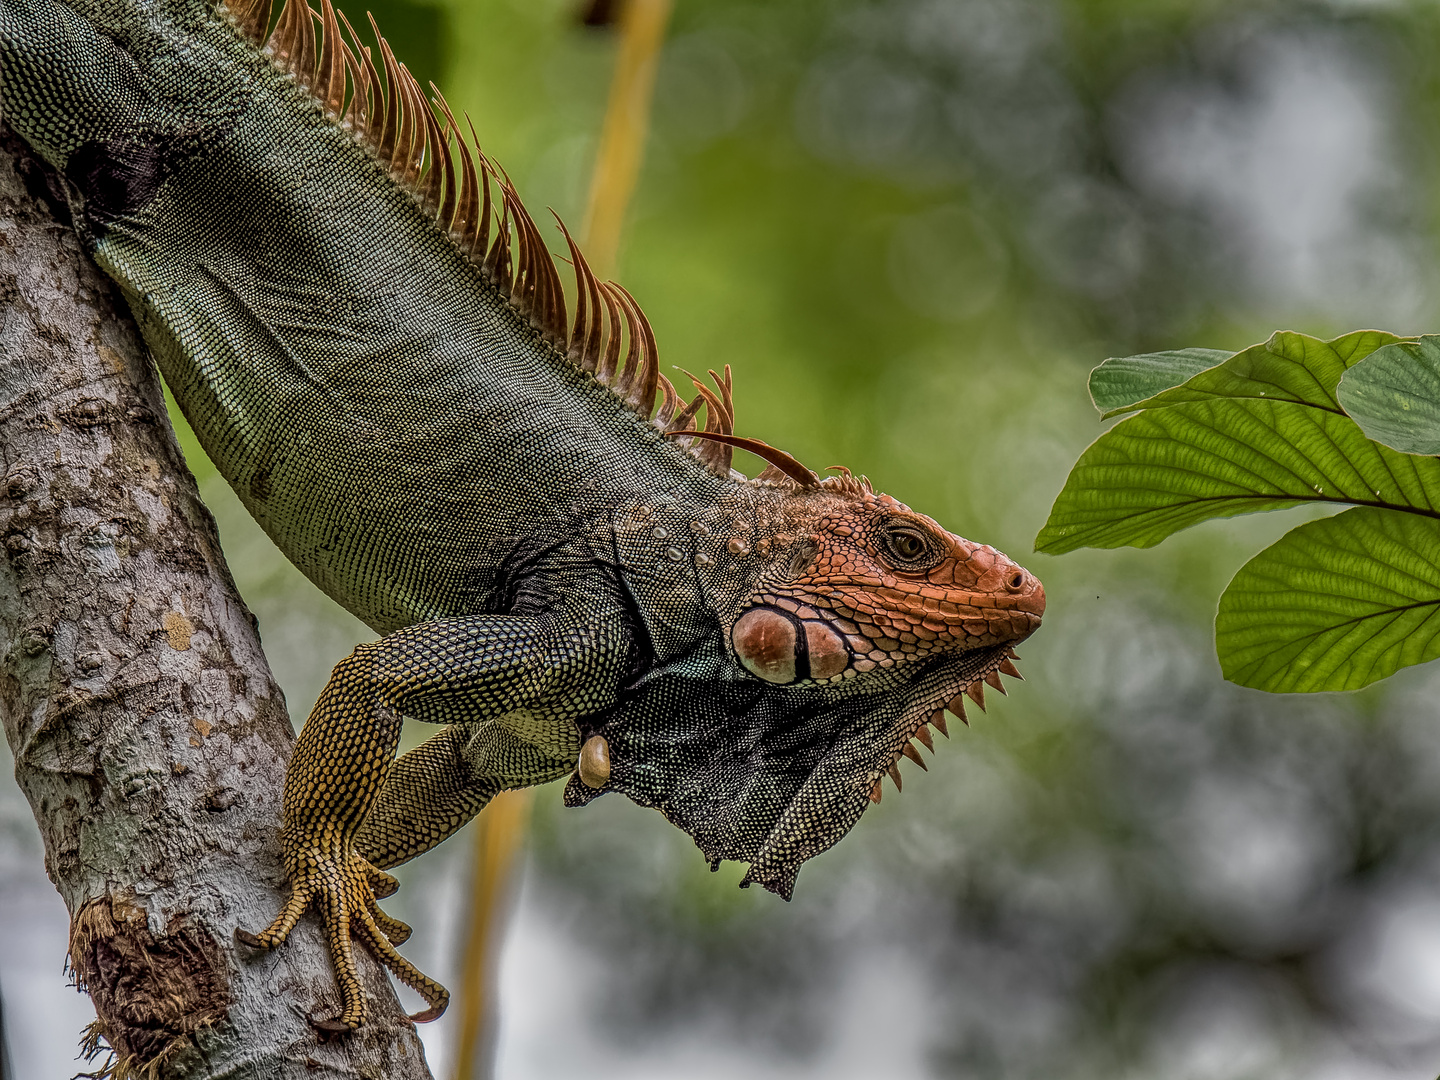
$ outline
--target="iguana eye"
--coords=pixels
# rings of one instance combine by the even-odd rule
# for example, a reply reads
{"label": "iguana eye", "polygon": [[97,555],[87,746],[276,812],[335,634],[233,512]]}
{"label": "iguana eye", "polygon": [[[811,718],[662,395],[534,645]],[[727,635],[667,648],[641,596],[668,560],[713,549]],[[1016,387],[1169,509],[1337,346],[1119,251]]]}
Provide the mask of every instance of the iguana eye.
{"label": "iguana eye", "polygon": [[897,563],[911,565],[927,561],[931,553],[930,545],[924,535],[916,528],[905,526],[892,526],[883,533],[883,544],[886,551]]}

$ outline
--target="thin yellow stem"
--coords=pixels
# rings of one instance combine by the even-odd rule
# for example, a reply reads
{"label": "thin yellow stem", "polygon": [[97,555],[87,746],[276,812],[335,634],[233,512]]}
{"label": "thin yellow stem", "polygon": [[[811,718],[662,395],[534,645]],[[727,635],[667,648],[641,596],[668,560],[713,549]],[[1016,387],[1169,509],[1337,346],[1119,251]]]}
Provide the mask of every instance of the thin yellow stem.
{"label": "thin yellow stem", "polygon": [[587,260],[603,280],[613,273],[626,211],[638,177],[648,125],[659,53],[672,7],[672,0],[626,0],[619,15],[620,43],[592,179],[583,231]]}
{"label": "thin yellow stem", "polygon": [[[603,280],[613,272],[626,211],[637,181],[647,129],[659,53],[673,0],[625,0],[619,16],[620,41],[582,232],[589,264]],[[495,982],[498,955],[508,908],[513,859],[525,840],[531,791],[523,790],[500,793],[476,819],[472,899],[457,1005],[460,1021],[455,1074],[457,1080],[488,1080],[492,1070],[496,1035]]]}
{"label": "thin yellow stem", "polygon": [[459,984],[459,1027],[455,1077],[459,1080],[487,1080],[492,1070],[496,1029],[494,992],[499,953],[511,897],[511,880],[515,858],[525,839],[532,793],[528,788],[498,793],[476,819],[470,916]]}

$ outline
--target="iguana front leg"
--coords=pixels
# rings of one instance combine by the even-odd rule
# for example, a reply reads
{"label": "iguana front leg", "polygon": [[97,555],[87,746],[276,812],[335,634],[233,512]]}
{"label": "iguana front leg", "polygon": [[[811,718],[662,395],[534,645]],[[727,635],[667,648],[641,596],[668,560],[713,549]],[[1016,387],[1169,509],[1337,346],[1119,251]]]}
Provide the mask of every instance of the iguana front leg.
{"label": "iguana front leg", "polygon": [[[280,945],[312,902],[320,907],[344,1003],[340,1016],[316,1024],[326,1030],[350,1030],[365,1022],[365,1005],[351,947],[357,937],[401,980],[421,994],[430,1007],[413,1020],[433,1020],[445,1010],[449,993],[398,954],[391,943],[408,937],[408,928],[380,912],[374,893],[392,882],[356,850],[356,839],[383,793],[375,856],[391,866],[437,843],[481,808],[495,790],[540,782],[569,771],[579,750],[575,719],[609,702],[623,665],[626,639],[619,621],[602,619],[583,625],[564,616],[485,616],[418,624],[361,647],[337,665],[303,728],[287,773],[284,802],[283,851],[292,894],[275,921],[259,935],[237,930],[238,939],[256,948]],[[458,725],[393,763],[403,716]],[[457,738],[485,739],[488,732],[501,753],[479,756],[491,766],[485,775],[461,771]],[[395,808],[411,813],[419,831],[409,837]],[[518,714],[526,718],[521,739],[502,720]],[[426,794],[445,796],[432,803]]]}

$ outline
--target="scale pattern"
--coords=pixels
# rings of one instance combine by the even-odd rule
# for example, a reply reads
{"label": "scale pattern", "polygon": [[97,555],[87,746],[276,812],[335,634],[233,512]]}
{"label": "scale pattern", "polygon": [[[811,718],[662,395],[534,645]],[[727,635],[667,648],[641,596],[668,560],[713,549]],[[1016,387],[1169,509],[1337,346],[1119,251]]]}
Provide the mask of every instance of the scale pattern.
{"label": "scale pattern", "polygon": [[[282,837],[292,895],[270,928],[236,936],[253,947],[277,947],[310,907],[324,919],[344,1003],[316,1026],[341,1031],[365,1022],[351,944],[357,939],[427,1000],[426,1020],[443,1011],[447,994],[394,951],[410,932],[377,906],[397,885],[385,870],[442,842],[501,790],[565,777],[571,806],[614,791],[659,811],[694,838],[707,859],[749,862],[746,879],[789,897],[801,864],[838,841],[880,795],[880,781],[936,729],[1014,670],[1012,646],[1038,627],[1045,600],[1039,582],[996,550],[960,538],[845,472],[824,480],[781,450],[735,434],[731,369],[713,370],[688,404],[658,372],[654,334],[628,291],[594,277],[568,233],[562,234],[576,280],[571,294],[510,181],[462,133],[438,90],[431,104],[382,40],[377,61],[326,0],[318,13],[290,0],[267,39],[270,0],[238,0],[232,12],[194,0],[0,0],[0,102],[10,123],[69,178],[76,229],[125,292],[168,384],[211,458],[276,544],[316,584],[382,635],[338,665],[303,729],[287,776]],[[438,724],[438,735],[395,761],[403,719]],[[759,452],[770,468],[751,481],[729,468],[734,446]],[[575,772],[584,744],[609,771]]]}

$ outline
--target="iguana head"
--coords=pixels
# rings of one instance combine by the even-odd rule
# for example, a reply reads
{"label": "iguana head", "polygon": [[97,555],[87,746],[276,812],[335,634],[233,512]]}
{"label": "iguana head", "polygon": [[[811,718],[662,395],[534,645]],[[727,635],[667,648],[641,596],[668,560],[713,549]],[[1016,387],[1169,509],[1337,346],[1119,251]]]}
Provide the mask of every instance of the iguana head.
{"label": "iguana head", "polygon": [[755,677],[781,686],[805,680],[839,685],[879,670],[903,667],[931,658],[1020,642],[1038,627],[1046,603],[1043,588],[1030,573],[998,551],[947,532],[933,520],[857,481],[832,493],[825,484],[818,498],[802,493],[784,502],[770,541],[780,556],[740,603],[727,630],[737,659]]}
{"label": "iguana head", "polygon": [[898,759],[903,753],[924,768],[914,737],[931,746],[930,723],[946,734],[945,709],[963,718],[966,692],[983,707],[983,682],[1001,690],[1000,671],[1017,676],[1012,648],[1039,627],[1045,607],[1044,588],[1032,574],[997,550],[960,537],[887,495],[872,492],[868,482],[844,476],[819,485],[803,485],[778,503],[778,517],[796,538],[759,577],[728,628],[730,644],[739,663],[759,680],[800,690],[807,685],[830,705],[814,734],[822,750],[779,813],[769,834],[752,856],[747,878],[788,896],[800,863],[837,842],[872,802],[880,802],[881,778],[888,773],[899,788]]}
{"label": "iguana head", "polygon": [[[737,858],[752,864],[746,877],[788,897],[801,863],[836,843],[880,795],[880,781],[888,772],[899,785],[898,757],[921,758],[911,739],[930,745],[929,724],[945,732],[945,708],[963,717],[964,695],[983,702],[983,683],[999,688],[999,672],[1016,675],[1011,648],[1038,628],[1045,605],[1044,589],[1033,575],[998,551],[947,532],[934,521],[849,475],[806,484],[771,475],[769,482],[747,482],[691,537],[693,562],[719,623],[715,642],[645,674],[621,705],[592,728],[607,740],[610,768],[604,787],[658,809],[693,837],[712,863]],[[595,795],[576,776],[565,795],[572,806]],[[672,545],[677,533],[645,516],[639,535],[663,532]]]}

